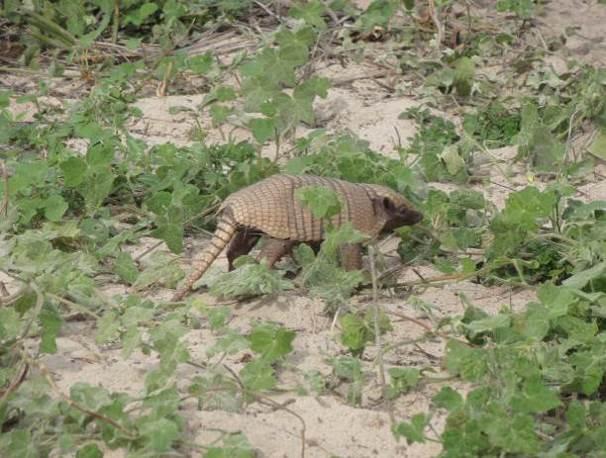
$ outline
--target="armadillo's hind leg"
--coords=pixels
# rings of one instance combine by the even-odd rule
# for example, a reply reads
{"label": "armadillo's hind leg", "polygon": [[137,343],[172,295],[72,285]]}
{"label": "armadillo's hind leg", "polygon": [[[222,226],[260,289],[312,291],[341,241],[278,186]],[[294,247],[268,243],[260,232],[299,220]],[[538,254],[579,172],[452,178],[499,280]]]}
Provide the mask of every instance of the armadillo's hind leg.
{"label": "armadillo's hind leg", "polygon": [[270,268],[284,256],[290,253],[295,242],[290,240],[286,240],[271,238],[267,238],[263,247],[257,258],[258,262],[264,258]]}
{"label": "armadillo's hind leg", "polygon": [[362,261],[362,257],[361,246],[358,244],[343,244],[340,249],[340,255],[341,265],[344,270],[348,271],[357,270],[361,270],[363,266]]}
{"label": "armadillo's hind leg", "polygon": [[238,257],[249,253],[255,245],[260,237],[261,236],[246,229],[241,229],[236,233],[229,246],[226,255],[228,262],[228,270],[230,271],[234,270],[234,262]]}

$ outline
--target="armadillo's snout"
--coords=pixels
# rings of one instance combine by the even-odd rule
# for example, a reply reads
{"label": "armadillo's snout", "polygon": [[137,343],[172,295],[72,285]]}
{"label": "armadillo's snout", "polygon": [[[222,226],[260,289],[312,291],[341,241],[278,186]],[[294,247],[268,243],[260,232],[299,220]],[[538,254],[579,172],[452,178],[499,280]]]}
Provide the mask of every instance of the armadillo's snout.
{"label": "armadillo's snout", "polygon": [[410,209],[406,209],[403,213],[403,218],[406,224],[409,225],[413,225],[418,223],[422,221],[423,219],[423,214],[420,212],[416,210]]}

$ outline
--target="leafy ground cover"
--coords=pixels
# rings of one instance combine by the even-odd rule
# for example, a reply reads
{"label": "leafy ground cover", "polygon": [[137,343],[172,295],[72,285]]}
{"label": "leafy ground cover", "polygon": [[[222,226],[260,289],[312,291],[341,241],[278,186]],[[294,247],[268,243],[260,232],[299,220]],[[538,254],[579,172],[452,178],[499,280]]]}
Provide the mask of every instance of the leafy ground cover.
{"label": "leafy ground cover", "polygon": [[[0,454],[4,456],[448,456],[603,456],[606,449],[605,354],[606,284],[606,188],[603,183],[606,154],[606,71],[602,29],[606,14],[604,2],[508,0],[494,2],[442,0],[308,1],[17,1],[5,1],[1,7],[0,176]],[[201,289],[179,304],[167,300],[213,229],[215,208],[230,193],[279,171],[315,174],[388,185],[408,196],[425,214],[424,222],[367,247],[366,272],[343,272],[336,261],[338,245],[359,239],[347,226],[330,234],[318,254],[303,245],[274,271],[246,256],[230,274],[221,258],[200,282]],[[330,216],[340,205],[334,196],[312,189],[300,196],[319,215]]]}

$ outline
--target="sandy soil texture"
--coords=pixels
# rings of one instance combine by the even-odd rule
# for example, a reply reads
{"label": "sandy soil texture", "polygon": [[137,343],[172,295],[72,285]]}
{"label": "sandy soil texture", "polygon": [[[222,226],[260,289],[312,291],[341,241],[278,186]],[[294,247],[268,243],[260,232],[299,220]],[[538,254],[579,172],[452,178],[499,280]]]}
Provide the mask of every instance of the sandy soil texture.
{"label": "sandy soil texture", "polygon": [[[253,446],[265,457],[299,457],[304,436],[307,457],[426,457],[438,455],[440,447],[434,443],[407,445],[405,441],[396,441],[390,429],[390,416],[385,405],[377,401],[380,393],[373,356],[376,350],[372,345],[363,359],[368,380],[363,392],[362,407],[352,407],[340,395],[286,394],[272,397],[289,410],[254,403],[242,411],[198,410],[195,402],[186,403],[182,412],[187,419],[187,427],[195,440],[206,443],[218,437],[218,431],[243,431]],[[372,149],[390,155],[394,145],[405,142],[415,131],[414,122],[397,117],[408,108],[424,104],[415,94],[405,95],[406,91],[390,91],[384,83],[389,77],[381,67],[366,61],[358,64],[351,63],[345,68],[336,63],[327,64],[319,73],[334,80],[328,97],[316,103],[317,115],[327,129],[334,131],[350,130],[369,142]],[[299,384],[302,372],[315,370],[328,377],[331,372],[328,357],[345,353],[338,341],[338,330],[323,312],[323,304],[294,293],[233,305],[232,328],[246,332],[255,320],[271,320],[296,331],[293,354],[280,379],[281,385],[294,388]],[[121,357],[119,349],[96,346],[91,323],[67,324],[58,340],[59,351],[44,361],[66,393],[76,381],[84,381],[135,395],[142,389],[145,373],[159,363],[155,357],[136,352],[126,360]],[[417,304],[423,300],[437,318],[462,312],[464,299],[492,314],[502,307],[522,308],[534,296],[531,291],[503,288],[486,288],[470,282],[461,283],[381,297],[381,305],[392,314],[393,330],[385,338],[394,343],[423,336],[424,328],[396,316],[400,312],[430,325],[427,314]],[[565,44],[549,57],[554,66],[571,57],[598,65],[606,65],[606,43],[605,39],[606,7],[589,0],[553,0],[546,4],[537,19],[536,37],[538,46],[543,41],[566,36]],[[205,94],[142,98],[135,103],[145,115],[130,125],[130,130],[151,144],[169,141],[179,145],[189,144],[196,122],[189,112],[170,113],[170,108],[178,106],[196,109]],[[440,364],[444,351],[444,340],[437,338],[432,341],[402,346],[389,354],[385,365],[432,369],[437,377],[444,374]],[[488,167],[492,185],[475,187],[498,207],[502,207],[509,191],[527,186],[528,180],[522,168],[513,170],[513,176],[506,183],[498,170]],[[395,400],[392,410],[398,420],[405,420],[428,407],[431,398],[440,388],[441,384],[428,384]],[[202,357],[216,339],[204,323],[201,329],[191,330],[185,338],[191,354]],[[583,198],[606,198],[606,184],[597,181],[582,188]],[[65,100],[78,91],[73,82],[66,86],[57,81],[54,98]],[[246,355],[236,354],[226,358],[224,363],[236,371],[240,368]],[[199,368],[180,368],[178,379],[184,381],[200,373]],[[516,151],[511,147],[490,151],[497,158],[512,158]],[[188,255],[200,250],[207,240],[188,240]],[[209,128],[207,142],[222,142],[221,134]],[[125,292],[122,286],[105,285],[106,294]],[[444,418],[437,415],[431,422],[437,431],[443,426]],[[370,303],[370,294],[361,294],[354,299],[360,303]],[[208,305],[217,302],[210,294],[198,293]],[[225,270],[226,261],[222,256],[214,266]],[[157,291],[156,298],[168,298],[171,291]],[[107,457],[125,456],[121,451],[108,451]],[[235,138],[246,138],[247,132],[235,130]],[[415,278],[413,272],[405,271],[401,278]],[[197,121],[210,126],[209,120],[198,116]],[[155,240],[146,240],[141,250],[153,244]],[[431,269],[420,267],[422,273],[432,275]],[[189,266],[190,259],[183,259],[183,266]],[[385,250],[394,249],[393,244],[386,244]],[[13,85],[26,83],[12,80]]]}

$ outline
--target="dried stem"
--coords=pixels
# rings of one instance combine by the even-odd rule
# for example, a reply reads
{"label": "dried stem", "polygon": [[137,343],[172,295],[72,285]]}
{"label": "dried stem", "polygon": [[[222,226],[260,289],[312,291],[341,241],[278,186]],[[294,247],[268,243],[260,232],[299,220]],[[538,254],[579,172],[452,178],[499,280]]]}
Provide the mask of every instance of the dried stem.
{"label": "dried stem", "polygon": [[440,332],[435,330],[430,326],[417,319],[402,313],[393,311],[386,311],[386,313],[397,317],[415,324],[427,331],[427,333],[438,336],[446,340],[455,340],[468,346],[469,346],[469,343],[457,338]]}
{"label": "dried stem", "polygon": [[114,0],[114,10],[112,28],[112,33],[111,42],[112,44],[116,44],[117,42],[119,26],[120,18],[120,0]]}
{"label": "dried stem", "polygon": [[306,436],[306,424],[303,418],[297,413],[288,408],[287,405],[290,401],[286,403],[279,403],[270,398],[249,391],[245,387],[237,373],[227,365],[223,363],[223,366],[232,376],[240,388],[244,393],[252,395],[256,401],[262,404],[271,406],[275,410],[283,410],[292,415],[300,421],[302,427],[301,430],[301,458],[305,458]]}
{"label": "dried stem", "polygon": [[29,369],[29,365],[23,361],[20,368],[16,372],[15,376],[6,390],[0,391],[1,394],[0,399],[0,405],[2,405],[9,395],[13,392],[22,384],[26,377],[28,373]]}
{"label": "dried stem", "polygon": [[0,205],[0,214],[6,217],[8,216],[9,198],[9,184],[8,173],[6,165],[4,161],[0,159],[0,174],[2,179],[3,185],[3,195],[2,202]]}
{"label": "dried stem", "polygon": [[301,458],[305,458],[306,436],[306,424],[302,416],[297,413],[286,406],[292,401],[288,401],[285,403],[280,403],[268,397],[264,397],[259,395],[255,395],[256,401],[262,404],[271,406],[275,410],[282,410],[290,414],[298,419],[301,425],[301,447],[300,454]]}
{"label": "dried stem", "polygon": [[377,274],[375,262],[375,247],[371,244],[368,249],[369,255],[370,268],[372,283],[372,298],[373,306],[375,342],[377,349],[377,354],[376,359],[378,364],[379,378],[382,396],[388,406],[388,411],[392,428],[395,423],[395,419],[393,411],[393,407],[391,401],[387,395],[387,386],[385,374],[385,370],[383,356],[383,347],[379,323],[381,310],[378,300],[378,287]]}
{"label": "dried stem", "polygon": [[436,29],[437,36],[436,40],[437,48],[440,49],[443,38],[444,33],[443,32],[443,27],[440,21],[438,16],[438,12],[436,8],[434,0],[428,0],[428,11]]}

